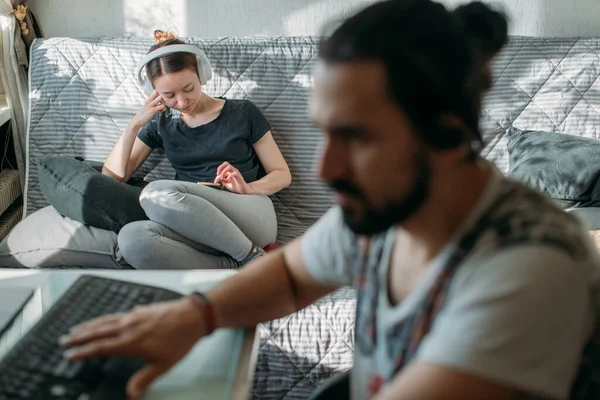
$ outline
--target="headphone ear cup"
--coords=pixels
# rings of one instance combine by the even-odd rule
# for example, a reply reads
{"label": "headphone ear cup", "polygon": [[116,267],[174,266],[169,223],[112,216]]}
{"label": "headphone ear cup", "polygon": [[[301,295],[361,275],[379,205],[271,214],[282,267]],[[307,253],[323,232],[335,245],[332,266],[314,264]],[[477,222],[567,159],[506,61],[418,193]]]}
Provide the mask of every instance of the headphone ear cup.
{"label": "headphone ear cup", "polygon": [[197,67],[201,83],[203,85],[207,84],[212,78],[213,73],[211,65],[209,60],[203,52],[201,55],[197,55]]}
{"label": "headphone ear cup", "polygon": [[146,79],[143,80],[143,83],[142,88],[144,92],[147,96],[151,94],[154,89],[150,80],[146,78]]}

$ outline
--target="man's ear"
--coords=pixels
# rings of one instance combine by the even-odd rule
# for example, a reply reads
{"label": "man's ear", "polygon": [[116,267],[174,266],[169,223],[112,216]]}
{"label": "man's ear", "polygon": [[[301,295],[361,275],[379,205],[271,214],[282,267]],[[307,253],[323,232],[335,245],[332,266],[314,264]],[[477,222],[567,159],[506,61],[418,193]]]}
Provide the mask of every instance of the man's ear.
{"label": "man's ear", "polygon": [[460,148],[467,149],[469,155],[476,151],[474,144],[479,144],[479,141],[474,140],[477,136],[473,131],[463,120],[463,119],[452,113],[448,113],[442,115],[438,120],[438,125],[441,137],[448,136],[447,140],[448,146],[444,148],[440,148],[440,150],[451,150],[455,148]]}
{"label": "man's ear", "polygon": [[432,152],[437,164],[442,168],[446,168],[459,162],[463,162],[465,159],[469,158],[472,153],[471,144],[471,139],[473,135],[470,128],[465,124],[461,118],[453,114],[444,114],[438,120],[437,124],[439,145],[433,147]]}
{"label": "man's ear", "polygon": [[442,125],[437,127],[436,128],[436,134],[433,144],[436,150],[443,151],[452,150],[459,147],[463,144],[464,140],[464,132],[459,128],[446,125]]}
{"label": "man's ear", "polygon": [[441,131],[456,132],[457,136],[460,136],[460,141],[458,145],[468,140],[468,138],[473,137],[473,133],[471,129],[464,123],[463,119],[455,114],[451,113],[446,113],[441,115],[438,119],[437,125]]}

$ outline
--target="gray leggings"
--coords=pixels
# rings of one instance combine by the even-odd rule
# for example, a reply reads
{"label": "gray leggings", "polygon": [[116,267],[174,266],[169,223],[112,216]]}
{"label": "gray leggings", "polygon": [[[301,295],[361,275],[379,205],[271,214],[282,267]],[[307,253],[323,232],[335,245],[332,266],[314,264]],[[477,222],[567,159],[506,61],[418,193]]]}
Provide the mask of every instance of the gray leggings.
{"label": "gray leggings", "polygon": [[240,195],[208,187],[195,183],[167,180],[151,182],[141,193],[140,202],[150,221],[140,221],[129,223],[122,228],[118,236],[118,244],[122,255],[129,264],[138,269],[191,269],[236,268],[235,260],[245,259],[254,244],[263,247],[276,240],[277,227],[276,216],[271,200],[266,195]]}

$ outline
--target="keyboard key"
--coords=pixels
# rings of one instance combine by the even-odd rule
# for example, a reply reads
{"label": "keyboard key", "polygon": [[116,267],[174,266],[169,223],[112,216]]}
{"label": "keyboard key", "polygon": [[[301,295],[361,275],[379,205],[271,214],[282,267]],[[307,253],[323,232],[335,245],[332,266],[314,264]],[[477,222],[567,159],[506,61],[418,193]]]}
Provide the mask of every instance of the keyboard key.
{"label": "keyboard key", "polygon": [[64,372],[64,377],[67,379],[71,379],[75,378],[82,370],[83,368],[83,362],[79,361],[75,362],[69,362]]}
{"label": "keyboard key", "polygon": [[64,359],[60,361],[58,365],[56,365],[52,372],[53,375],[58,378],[63,377],[64,377],[66,372],[69,368],[70,367],[70,363],[68,360]]}
{"label": "keyboard key", "polygon": [[65,386],[58,384],[57,385],[53,385],[50,389],[50,393],[52,396],[59,397],[65,396],[68,392],[67,388]]}

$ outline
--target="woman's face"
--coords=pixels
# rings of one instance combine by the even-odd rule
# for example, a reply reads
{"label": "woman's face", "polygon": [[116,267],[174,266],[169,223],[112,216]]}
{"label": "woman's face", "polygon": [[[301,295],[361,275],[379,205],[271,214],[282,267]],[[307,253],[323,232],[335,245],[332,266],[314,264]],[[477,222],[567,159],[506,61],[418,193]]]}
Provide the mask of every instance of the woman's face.
{"label": "woman's face", "polygon": [[154,87],[163,99],[165,104],[169,107],[184,113],[194,110],[201,96],[201,86],[199,78],[195,72],[189,69],[185,69],[174,73],[165,74],[152,80]]}

